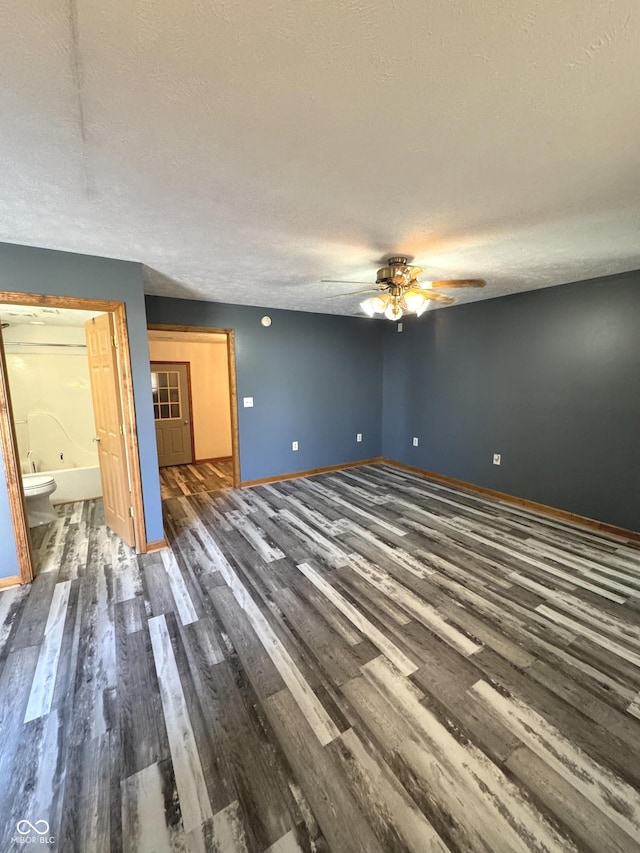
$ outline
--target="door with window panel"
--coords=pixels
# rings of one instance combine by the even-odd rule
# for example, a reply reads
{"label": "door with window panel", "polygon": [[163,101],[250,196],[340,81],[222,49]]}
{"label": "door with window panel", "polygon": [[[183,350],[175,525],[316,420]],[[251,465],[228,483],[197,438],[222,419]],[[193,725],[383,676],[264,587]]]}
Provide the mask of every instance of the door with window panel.
{"label": "door with window panel", "polygon": [[167,363],[151,362],[151,377],[159,466],[163,467],[174,465],[193,463],[193,447],[191,422],[190,380],[188,363]]}

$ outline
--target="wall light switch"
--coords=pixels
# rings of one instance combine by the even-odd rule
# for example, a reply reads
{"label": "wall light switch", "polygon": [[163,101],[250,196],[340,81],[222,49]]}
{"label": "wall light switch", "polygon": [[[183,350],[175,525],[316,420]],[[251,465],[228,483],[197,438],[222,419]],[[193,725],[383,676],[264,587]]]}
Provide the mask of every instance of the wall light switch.
{"label": "wall light switch", "polygon": [[501,465],[501,454],[497,453],[493,453],[493,464],[496,465]]}
{"label": "wall light switch", "polygon": [[356,440],[358,442],[362,442],[362,433],[357,433]]}
{"label": "wall light switch", "polygon": [[299,447],[298,441],[293,441],[292,444],[292,451],[298,451]]}
{"label": "wall light switch", "polygon": [[401,333],[403,330],[403,325],[402,323],[398,323],[397,325],[397,329],[398,333]]}
{"label": "wall light switch", "polygon": [[413,437],[413,439],[412,443],[414,447],[417,447],[419,445],[419,441],[418,437]]}
{"label": "wall light switch", "polygon": [[243,400],[243,406],[246,408],[255,406],[254,405],[253,397],[244,397]]}

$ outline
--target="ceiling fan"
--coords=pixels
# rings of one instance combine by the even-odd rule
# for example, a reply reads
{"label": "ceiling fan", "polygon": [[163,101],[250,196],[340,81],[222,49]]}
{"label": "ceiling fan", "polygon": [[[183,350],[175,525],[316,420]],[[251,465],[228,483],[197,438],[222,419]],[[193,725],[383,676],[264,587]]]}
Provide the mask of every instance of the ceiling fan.
{"label": "ceiling fan", "polygon": [[364,282],[346,282],[331,280],[323,280],[324,283],[367,284],[365,289],[337,295],[345,296],[363,293],[372,293],[376,294],[360,303],[361,308],[371,318],[377,313],[382,313],[390,320],[397,321],[406,313],[422,315],[432,301],[447,305],[454,303],[455,299],[438,291],[445,288],[453,288],[484,287],[486,283],[483,279],[463,279],[428,281],[420,282],[417,278],[424,272],[422,268],[408,264],[408,256],[393,256],[388,259],[385,265],[378,270],[375,284]]}

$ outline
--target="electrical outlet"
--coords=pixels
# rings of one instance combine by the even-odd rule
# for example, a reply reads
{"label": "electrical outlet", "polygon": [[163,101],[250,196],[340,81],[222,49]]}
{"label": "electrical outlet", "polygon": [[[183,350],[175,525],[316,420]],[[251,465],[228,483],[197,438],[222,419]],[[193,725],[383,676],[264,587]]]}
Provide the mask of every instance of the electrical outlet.
{"label": "electrical outlet", "polygon": [[501,465],[501,454],[497,453],[493,453],[493,464],[496,465]]}
{"label": "electrical outlet", "polygon": [[358,442],[362,442],[362,433],[357,433],[356,440]]}
{"label": "electrical outlet", "polygon": [[253,397],[244,397],[243,400],[243,406],[246,407],[253,407],[254,405]]}
{"label": "electrical outlet", "polygon": [[299,447],[299,445],[298,441],[293,441],[292,444],[292,451],[298,451]]}
{"label": "electrical outlet", "polygon": [[418,437],[413,437],[412,443],[414,447],[417,447],[419,445],[419,441]]}

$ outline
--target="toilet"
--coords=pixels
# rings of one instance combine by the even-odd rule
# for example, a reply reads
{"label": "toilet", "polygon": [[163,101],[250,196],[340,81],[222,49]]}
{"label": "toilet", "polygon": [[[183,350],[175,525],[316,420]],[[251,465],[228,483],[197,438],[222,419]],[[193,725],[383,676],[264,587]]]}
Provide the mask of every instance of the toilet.
{"label": "toilet", "polygon": [[50,501],[50,497],[57,488],[55,480],[50,474],[31,474],[22,476],[29,528],[55,521],[58,517]]}

